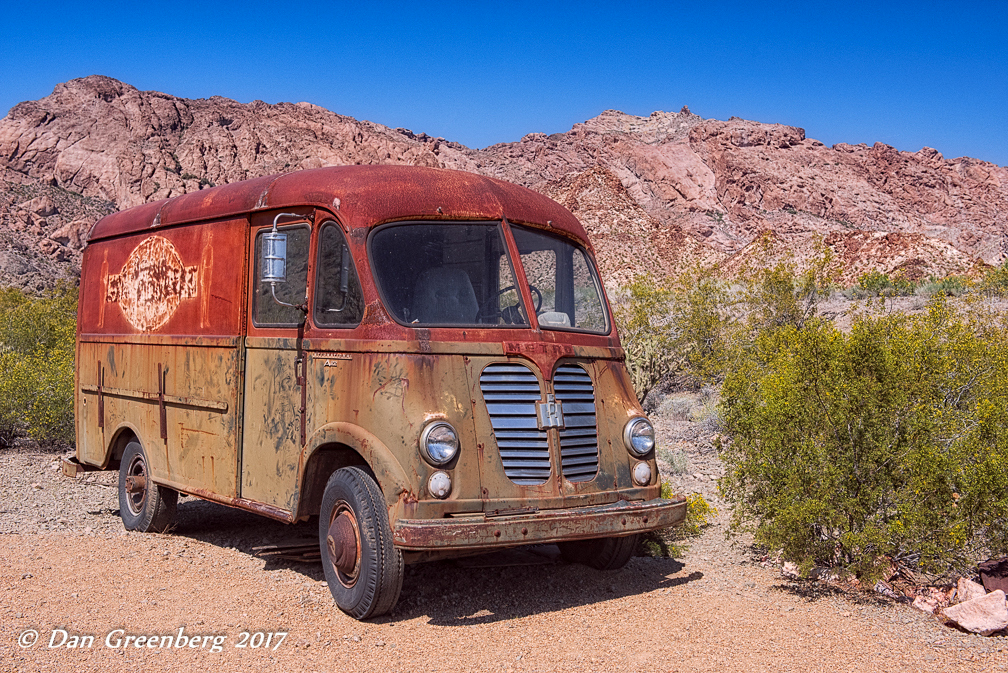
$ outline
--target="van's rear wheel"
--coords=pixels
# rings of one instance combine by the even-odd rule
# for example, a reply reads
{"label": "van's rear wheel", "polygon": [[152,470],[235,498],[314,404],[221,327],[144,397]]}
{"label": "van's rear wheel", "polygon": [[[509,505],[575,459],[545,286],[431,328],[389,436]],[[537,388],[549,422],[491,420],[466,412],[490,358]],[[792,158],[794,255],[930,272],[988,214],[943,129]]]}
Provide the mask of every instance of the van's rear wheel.
{"label": "van's rear wheel", "polygon": [[403,575],[402,553],[393,544],[385,500],[379,487],[365,471],[355,466],[338,469],[329,479],[323,495],[319,521],[319,537],[325,577],[336,604],[344,612],[358,620],[387,614],[395,606],[401,590]]}
{"label": "van's rear wheel", "polygon": [[164,532],[173,524],[176,515],[178,491],[158,485],[151,481],[147,460],[142,447],[138,441],[131,441],[125,448],[120,465],[118,490],[120,516],[126,529],[142,532]]}
{"label": "van's rear wheel", "polygon": [[563,558],[568,562],[586,565],[601,570],[615,570],[623,567],[633,555],[640,542],[640,534],[634,534],[629,536],[621,537],[601,538],[558,543]]}

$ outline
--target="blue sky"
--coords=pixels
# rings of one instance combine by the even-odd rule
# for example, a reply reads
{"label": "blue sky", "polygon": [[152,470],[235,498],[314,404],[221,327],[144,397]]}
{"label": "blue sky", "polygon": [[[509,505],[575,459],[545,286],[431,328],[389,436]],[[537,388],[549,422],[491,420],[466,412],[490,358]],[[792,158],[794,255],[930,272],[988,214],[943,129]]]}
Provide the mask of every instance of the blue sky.
{"label": "blue sky", "polygon": [[485,3],[193,3],[5,3],[3,11],[4,38],[0,46],[0,115],[18,102],[47,96],[58,82],[91,74],[105,74],[141,88],[189,98],[220,95],[242,101],[308,101],[342,114],[443,137],[475,147],[516,140],[530,132],[560,133],[608,108],[645,116],[656,110],[677,111],[684,105],[705,118],[726,119],[730,116],[796,125],[824,143],[881,141],[907,151],[934,146],[948,158],[967,155],[1008,166],[1008,2],[866,3],[847,2],[579,3],[517,2]]}

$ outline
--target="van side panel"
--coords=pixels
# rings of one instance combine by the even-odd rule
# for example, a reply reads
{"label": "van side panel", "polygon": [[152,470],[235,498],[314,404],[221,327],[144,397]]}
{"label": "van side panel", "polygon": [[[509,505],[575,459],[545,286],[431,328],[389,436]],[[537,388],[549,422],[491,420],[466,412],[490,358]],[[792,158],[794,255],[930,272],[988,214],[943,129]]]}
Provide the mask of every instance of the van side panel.
{"label": "van side panel", "polygon": [[[216,338],[216,347],[195,343],[185,346],[150,343],[121,343],[81,342],[81,355],[94,371],[101,362],[104,382],[101,388],[104,428],[97,427],[98,389],[86,383],[96,378],[82,369],[82,403],[90,412],[84,417],[87,451],[78,458],[88,464],[103,465],[110,456],[111,442],[119,431],[128,430],[137,436],[145,450],[152,476],[156,481],[186,490],[199,488],[234,498],[236,485],[237,388],[234,384],[238,373],[238,349]],[[158,382],[159,366],[162,382]]]}
{"label": "van side panel", "polygon": [[246,499],[267,504],[288,512],[294,512],[297,504],[297,492],[301,446],[301,387],[298,382],[299,358],[296,339],[275,339],[251,337],[247,340],[246,361],[246,391],[245,424],[242,454],[242,473],[241,496]]}
{"label": "van side panel", "polygon": [[231,497],[236,496],[241,413],[242,335],[246,258],[247,219],[238,219],[176,227],[92,243],[85,251],[80,294],[78,362],[78,459],[85,463],[105,467],[118,456],[111,455],[115,438],[124,431],[136,435],[144,447],[154,481],[184,490],[199,489]]}
{"label": "van side panel", "polygon": [[86,247],[80,290],[81,313],[78,331],[81,336],[107,335],[238,336],[242,333],[243,282],[246,254],[247,219],[241,219],[186,225],[96,242]]}

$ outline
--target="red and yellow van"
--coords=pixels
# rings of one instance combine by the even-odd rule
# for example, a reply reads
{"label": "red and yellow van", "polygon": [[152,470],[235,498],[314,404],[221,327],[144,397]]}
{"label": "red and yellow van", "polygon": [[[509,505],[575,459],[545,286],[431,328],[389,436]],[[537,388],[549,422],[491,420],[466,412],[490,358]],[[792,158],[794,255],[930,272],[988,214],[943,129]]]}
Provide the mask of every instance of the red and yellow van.
{"label": "red and yellow van", "polygon": [[263,177],[151,203],[105,217],[94,226],[83,257],[78,322],[76,407],[77,461],[88,468],[119,469],[120,514],[128,530],[163,531],[171,526],[179,492],[291,522],[318,515],[323,566],[337,605],[356,618],[389,612],[400,594],[404,563],[534,543],[557,542],[566,558],[601,568],[621,567],[632,554],[640,533],[680,523],[686,513],[684,499],[661,499],[652,428],[636,398],[587,234],[569,211],[537,192],[465,172],[409,167],[351,166]]}

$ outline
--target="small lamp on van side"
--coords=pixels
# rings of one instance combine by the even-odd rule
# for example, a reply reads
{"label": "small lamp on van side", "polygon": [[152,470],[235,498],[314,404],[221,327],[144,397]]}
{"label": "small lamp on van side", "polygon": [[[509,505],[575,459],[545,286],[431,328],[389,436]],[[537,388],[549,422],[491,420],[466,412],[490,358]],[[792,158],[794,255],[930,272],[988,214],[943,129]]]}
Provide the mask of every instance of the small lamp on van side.
{"label": "small lamp on van side", "polygon": [[302,307],[279,300],[276,296],[275,291],[276,282],[286,283],[286,264],[287,234],[278,232],[277,223],[281,217],[302,217],[293,213],[278,213],[274,219],[272,231],[263,235],[263,239],[261,281],[270,283],[273,298],[278,304],[298,308]]}

